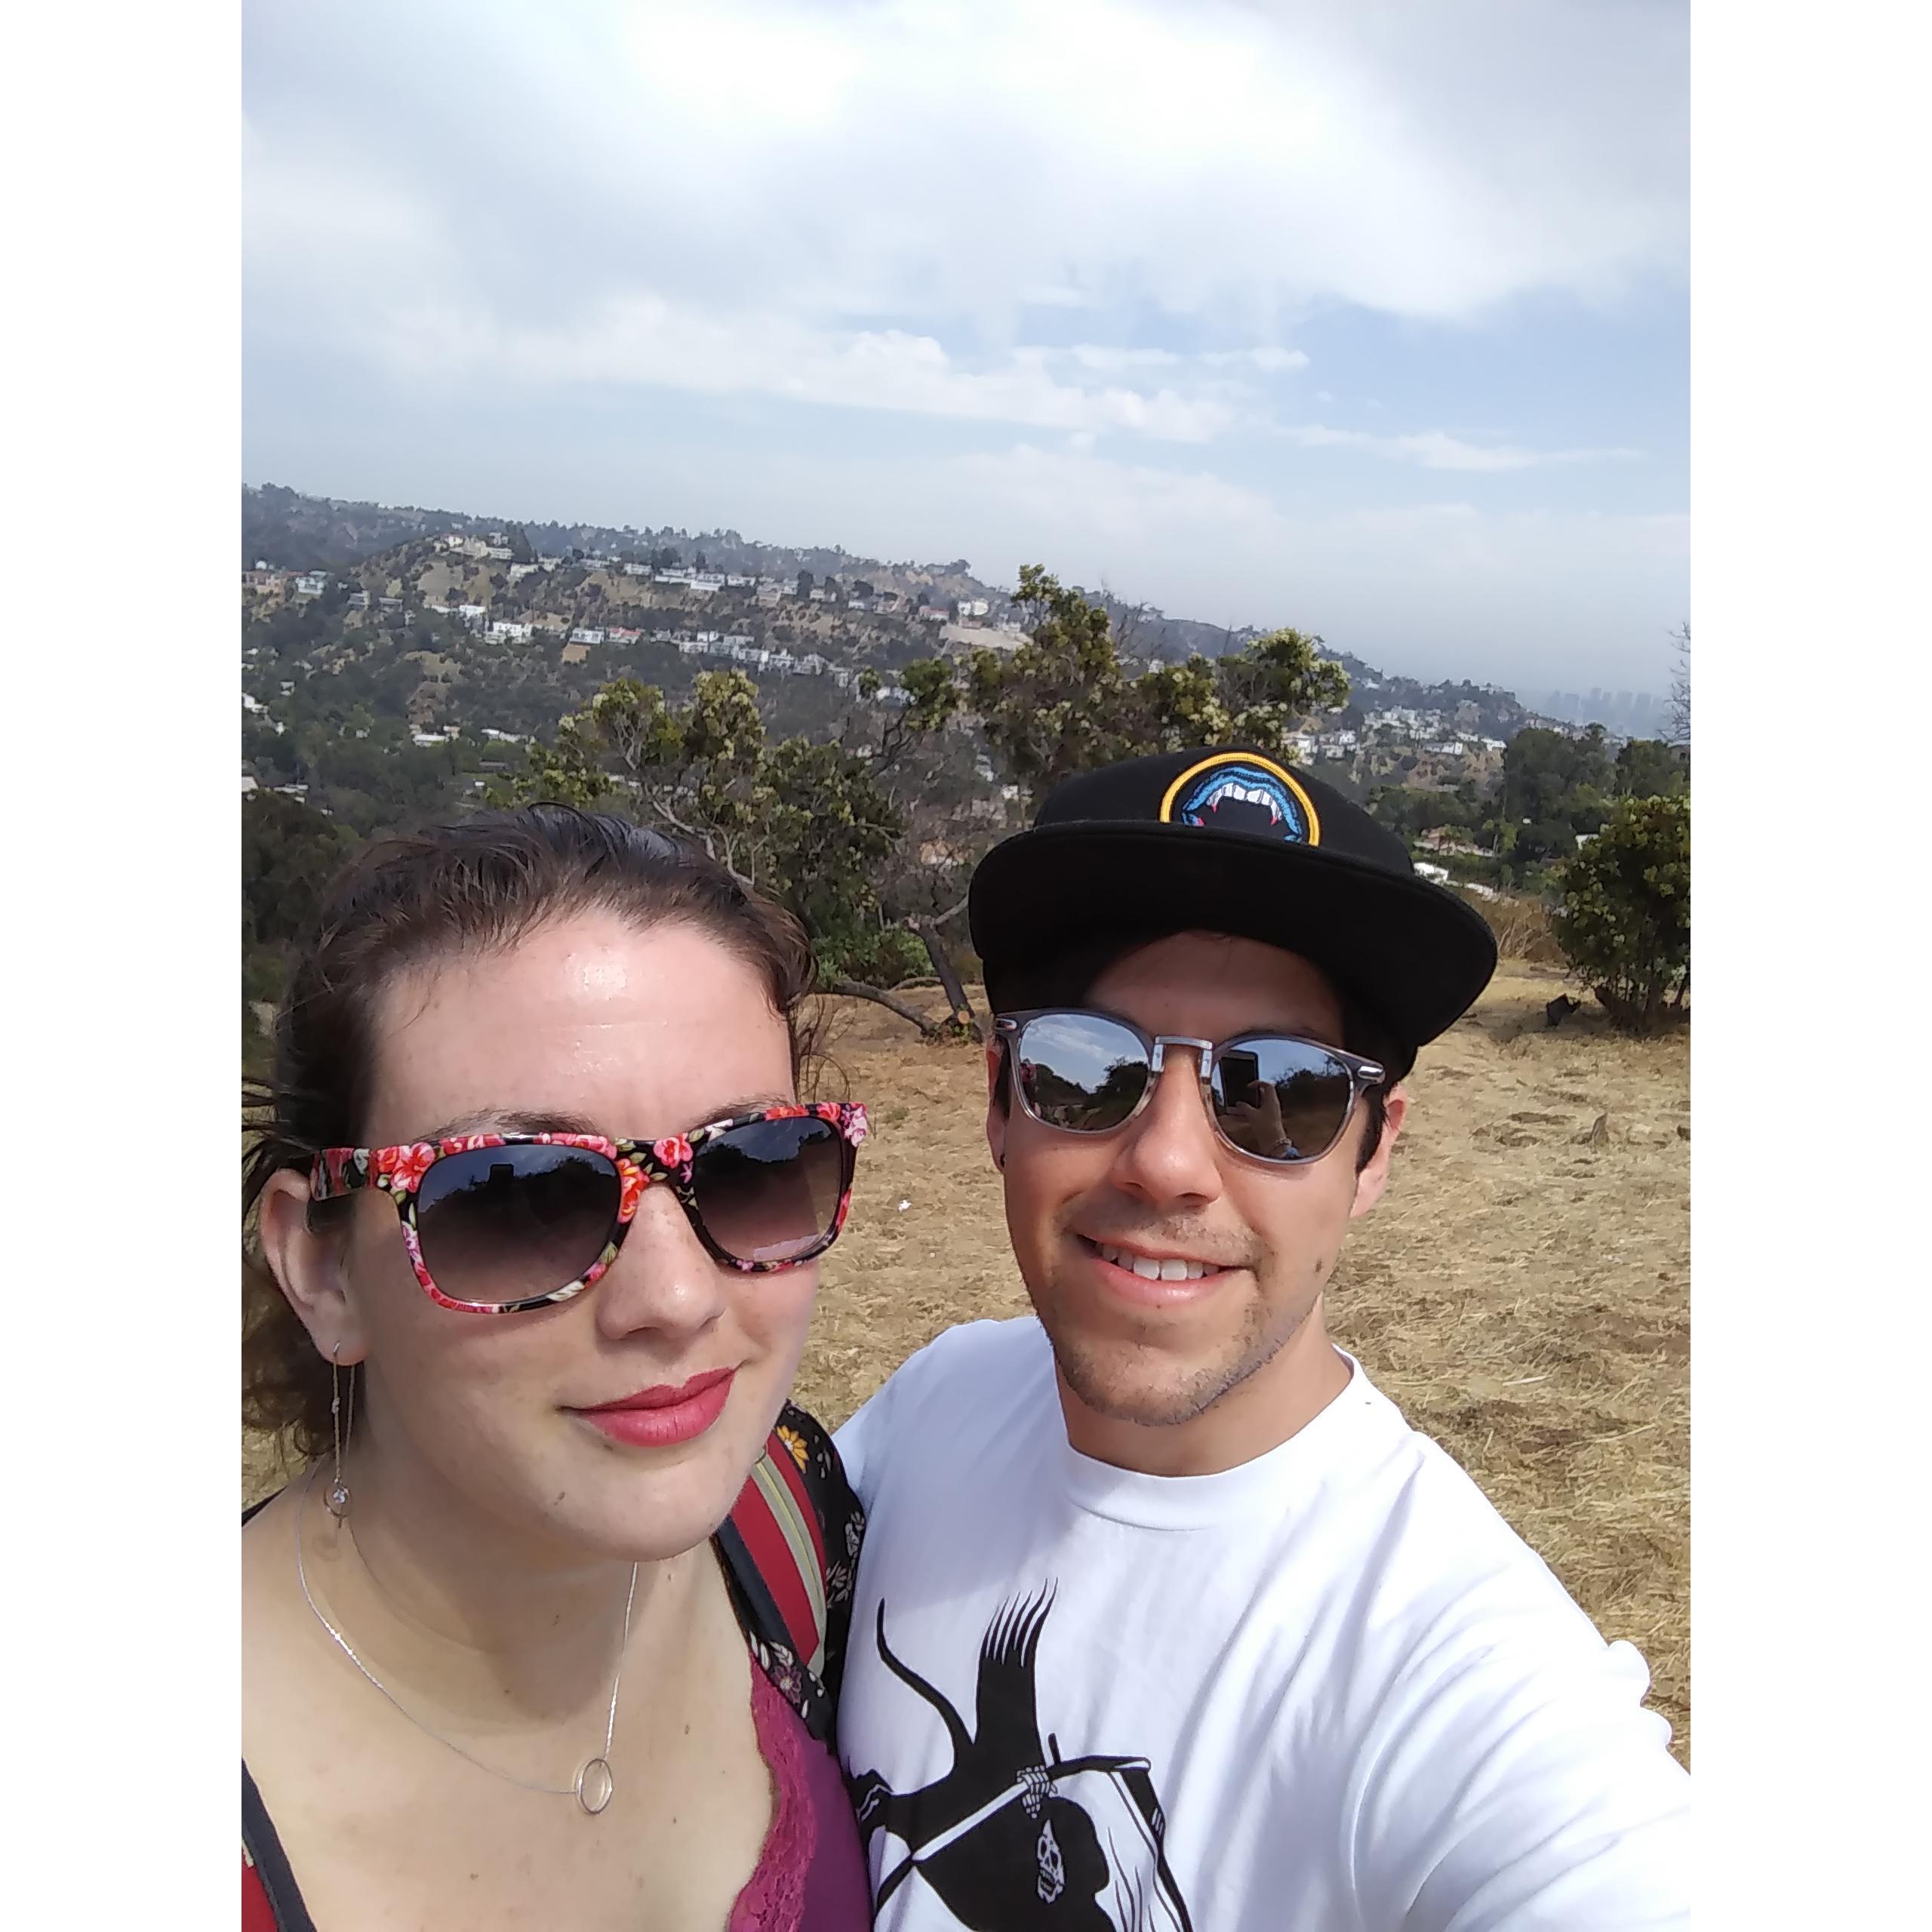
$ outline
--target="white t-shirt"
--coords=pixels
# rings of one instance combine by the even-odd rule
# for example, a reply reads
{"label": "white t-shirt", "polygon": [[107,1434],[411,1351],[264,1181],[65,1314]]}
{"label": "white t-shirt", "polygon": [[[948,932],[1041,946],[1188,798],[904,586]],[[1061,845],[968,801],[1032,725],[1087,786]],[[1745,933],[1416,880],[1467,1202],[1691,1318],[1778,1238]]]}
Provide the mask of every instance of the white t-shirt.
{"label": "white t-shirt", "polygon": [[1648,1672],[1627,1643],[1607,1644],[1549,1572],[1438,1446],[1414,1432],[1355,1363],[1346,1390],[1291,1440],[1246,1465],[1210,1476],[1167,1478],[1121,1470],[1079,1455],[1068,1444],[1046,1336],[1033,1318],[955,1327],[906,1363],[835,1438],[867,1516],[838,1722],[840,1749],[859,1804],[882,1928],[1113,1927],[1198,1932],[1620,1932],[1688,1924],[1687,1776],[1668,1754],[1666,1721],[1641,1706]]}

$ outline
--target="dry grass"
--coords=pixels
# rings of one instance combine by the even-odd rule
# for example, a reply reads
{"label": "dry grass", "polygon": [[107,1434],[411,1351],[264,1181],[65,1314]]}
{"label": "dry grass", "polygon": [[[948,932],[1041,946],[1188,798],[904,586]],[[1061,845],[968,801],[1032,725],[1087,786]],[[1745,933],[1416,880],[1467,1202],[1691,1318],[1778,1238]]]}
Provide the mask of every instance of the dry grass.
{"label": "dry grass", "polygon": [[[1687,1038],[1634,1043],[1610,1036],[1590,1009],[1549,1032],[1542,1008],[1564,985],[1555,968],[1509,962],[1472,1015],[1425,1054],[1388,1197],[1352,1236],[1329,1297],[1331,1328],[1412,1420],[1454,1454],[1609,1636],[1631,1639],[1651,1665],[1654,1703],[1672,1724],[1678,1754],[1688,1763],[1688,1251]],[[851,1223],[824,1265],[823,1290],[798,1386],[798,1398],[831,1425],[843,1420],[906,1355],[954,1322],[1026,1312],[1026,1299],[1007,1244],[999,1189],[984,1146],[982,1063],[975,1047],[924,1047],[882,1008],[838,1001],[829,1014],[829,1043],[844,1085],[871,1105],[876,1132],[862,1160]],[[257,1494],[276,1469],[270,1445],[245,1443],[245,1493]],[[1601,1145],[1589,1140],[1598,1116],[1608,1116]]]}
{"label": "dry grass", "polygon": [[[1636,1043],[1608,1035],[1592,1008],[1548,1031],[1542,1008],[1565,984],[1557,970],[1510,961],[1472,1014],[1425,1054],[1389,1195],[1352,1235],[1329,1297],[1331,1327],[1412,1421],[1454,1454],[1609,1636],[1629,1638],[1651,1665],[1654,1695],[1688,1763],[1688,1252],[1687,1037]],[[983,1088],[977,1049],[919,1046],[883,1011],[847,1004],[833,1017],[832,1051],[853,1096],[869,1102],[877,1131],[863,1158],[851,1226],[829,1257],[799,1398],[829,1423],[841,1421],[906,1355],[954,1322],[1026,1312],[1026,1298],[1006,1242],[999,1186],[983,1143]],[[1586,1142],[1599,1115],[1607,1115],[1604,1145]]]}

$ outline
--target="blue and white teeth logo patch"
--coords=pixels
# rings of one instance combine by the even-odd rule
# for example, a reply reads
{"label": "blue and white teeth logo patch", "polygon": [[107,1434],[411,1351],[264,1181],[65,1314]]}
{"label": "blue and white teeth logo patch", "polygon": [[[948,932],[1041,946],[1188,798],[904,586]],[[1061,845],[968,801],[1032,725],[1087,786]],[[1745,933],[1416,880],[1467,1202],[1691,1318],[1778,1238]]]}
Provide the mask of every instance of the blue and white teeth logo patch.
{"label": "blue and white teeth logo patch", "polygon": [[1277,838],[1288,843],[1318,844],[1320,835],[1318,818],[1309,798],[1290,773],[1269,761],[1251,755],[1220,754],[1184,771],[1167,792],[1160,814],[1161,821]]}

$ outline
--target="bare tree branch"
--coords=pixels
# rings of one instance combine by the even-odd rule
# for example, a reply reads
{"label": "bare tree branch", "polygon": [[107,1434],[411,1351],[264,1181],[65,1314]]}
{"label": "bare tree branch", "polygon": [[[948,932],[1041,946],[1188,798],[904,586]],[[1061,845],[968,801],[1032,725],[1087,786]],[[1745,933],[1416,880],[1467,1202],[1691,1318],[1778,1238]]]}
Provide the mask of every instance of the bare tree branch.
{"label": "bare tree branch", "polygon": [[697,842],[714,861],[723,866],[748,894],[758,891],[755,881],[736,869],[728,843],[726,852],[720,856],[710,831],[694,827],[680,818],[664,798],[657,797],[651,801],[653,811],[670,824],[675,829]]}
{"label": "bare tree branch", "polygon": [[861,998],[880,1004],[915,1026],[923,1038],[931,1039],[940,1037],[943,1029],[927,1020],[914,1008],[883,989],[841,977],[829,980],[824,989],[834,995]]}
{"label": "bare tree branch", "polygon": [[933,915],[924,915],[908,920],[907,924],[915,930],[923,927],[938,927],[947,924],[967,908],[970,900],[970,891],[945,911]]}
{"label": "bare tree branch", "polygon": [[1690,740],[1690,626],[1687,619],[1677,629],[1669,634],[1676,661],[1669,698],[1669,742],[1687,746]]}

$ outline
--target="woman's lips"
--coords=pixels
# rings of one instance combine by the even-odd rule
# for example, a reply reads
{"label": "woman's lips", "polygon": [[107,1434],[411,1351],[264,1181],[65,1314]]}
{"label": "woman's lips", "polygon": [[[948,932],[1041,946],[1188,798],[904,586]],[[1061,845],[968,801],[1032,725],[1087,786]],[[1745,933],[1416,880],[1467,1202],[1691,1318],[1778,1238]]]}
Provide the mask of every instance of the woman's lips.
{"label": "woman's lips", "polygon": [[703,1433],[719,1418],[728,1399],[736,1370],[723,1369],[696,1376],[675,1388],[662,1385],[643,1390],[617,1401],[573,1411],[612,1439],[634,1446],[668,1446],[689,1441]]}

